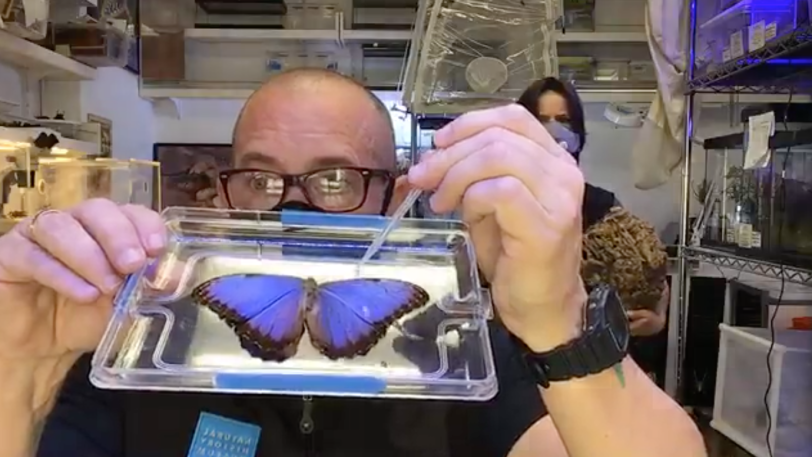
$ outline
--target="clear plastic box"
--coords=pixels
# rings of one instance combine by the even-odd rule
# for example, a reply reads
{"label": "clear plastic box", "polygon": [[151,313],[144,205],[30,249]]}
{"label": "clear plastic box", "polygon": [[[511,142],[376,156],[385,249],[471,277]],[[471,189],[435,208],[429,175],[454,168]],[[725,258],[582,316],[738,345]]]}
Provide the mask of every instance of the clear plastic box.
{"label": "clear plastic box", "polygon": [[770,333],[769,329],[733,327],[721,323],[720,349],[712,427],[742,447],[756,457],[771,457],[767,445],[768,420],[772,423],[769,438],[772,454],[777,457],[808,457],[812,444],[812,367],[812,331],[796,330],[776,330],[776,341],[770,359],[772,382],[767,401],[770,409],[765,408],[765,394],[768,386],[767,355],[770,344]]}
{"label": "clear plastic box", "polygon": [[13,34],[26,39],[35,41],[44,39],[47,35],[50,16],[50,0],[37,0],[33,1],[15,0],[5,0],[0,3],[0,30],[5,30]]}
{"label": "clear plastic box", "polygon": [[41,159],[37,172],[37,188],[42,197],[42,207],[53,209],[65,209],[91,198],[105,198],[120,204],[137,204],[160,209],[161,202],[160,193],[160,166],[158,162],[134,160],[124,160],[97,158],[64,160],[54,159]]}
{"label": "clear plastic box", "polygon": [[472,246],[464,224],[450,221],[404,220],[374,259],[358,270],[356,264],[387,219],[379,217],[330,215],[296,212],[272,213],[179,208],[169,208],[163,213],[171,238],[167,253],[140,272],[129,277],[116,298],[114,316],[94,357],[91,380],[99,388],[119,389],[441,399],[486,400],[496,395],[497,383],[486,321],[492,316],[489,296],[481,290]]}
{"label": "clear plastic box", "polygon": [[31,143],[19,141],[8,129],[0,127],[0,177],[2,184],[0,188],[0,200],[2,207],[0,214],[0,234],[5,233],[9,230],[20,220],[35,213],[39,209],[38,200],[39,194],[35,191],[32,167],[32,160],[30,152]]}
{"label": "clear plastic box", "polygon": [[733,4],[725,3],[719,6],[715,0],[703,0],[699,2],[697,15],[698,33],[696,45],[697,55],[697,67],[710,69],[763,47],[770,42],[791,32],[807,19],[808,11],[806,0],[741,0]]}

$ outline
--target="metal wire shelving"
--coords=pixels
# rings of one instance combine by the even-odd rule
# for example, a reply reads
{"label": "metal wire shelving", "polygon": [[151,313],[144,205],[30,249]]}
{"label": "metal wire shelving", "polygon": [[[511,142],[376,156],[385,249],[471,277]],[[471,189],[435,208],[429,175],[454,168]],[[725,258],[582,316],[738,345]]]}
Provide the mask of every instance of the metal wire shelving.
{"label": "metal wire shelving", "polygon": [[[676,354],[669,350],[669,366],[673,371],[665,386],[673,396],[682,393],[684,386],[682,372],[685,355],[691,268],[690,263],[699,261],[722,268],[727,268],[794,283],[812,286],[812,271],[754,258],[720,249],[690,246],[689,228],[691,189],[691,158],[693,151],[693,133],[696,95],[704,93],[731,94],[812,94],[812,23],[804,24],[786,35],[771,41],[761,48],[725,63],[708,71],[698,72],[695,67],[697,24],[697,6],[702,0],[690,0],[689,57],[686,99],[686,121],[683,162],[678,273],[672,286],[678,291],[676,348]],[[771,147],[779,147],[777,143],[789,143],[810,144],[806,135],[798,136],[784,132],[771,143]],[[730,137],[705,140],[705,146],[716,141],[730,141]]]}

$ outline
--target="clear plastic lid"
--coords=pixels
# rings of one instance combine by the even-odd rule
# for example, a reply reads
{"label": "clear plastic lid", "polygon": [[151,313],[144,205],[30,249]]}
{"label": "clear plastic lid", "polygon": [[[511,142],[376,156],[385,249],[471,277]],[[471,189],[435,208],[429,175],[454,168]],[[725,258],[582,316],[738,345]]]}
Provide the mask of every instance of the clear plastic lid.
{"label": "clear plastic lid", "polygon": [[489,296],[480,286],[473,249],[465,226],[459,222],[435,220],[404,220],[373,259],[358,270],[357,262],[387,219],[379,217],[330,215],[298,212],[273,213],[171,208],[163,212],[171,238],[167,253],[127,280],[114,301],[115,314],[94,357],[91,381],[100,388],[410,398],[486,400],[495,396],[497,384],[487,325],[492,312]]}

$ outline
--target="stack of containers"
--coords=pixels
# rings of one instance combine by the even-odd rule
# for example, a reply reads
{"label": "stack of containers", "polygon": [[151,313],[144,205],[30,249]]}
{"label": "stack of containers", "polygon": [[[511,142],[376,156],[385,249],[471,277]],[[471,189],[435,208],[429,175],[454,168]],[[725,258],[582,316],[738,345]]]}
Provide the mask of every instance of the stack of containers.
{"label": "stack of containers", "polygon": [[709,71],[728,62],[760,49],[772,41],[785,36],[809,21],[809,4],[812,0],[701,0],[697,7],[697,25],[696,64],[699,71]]}

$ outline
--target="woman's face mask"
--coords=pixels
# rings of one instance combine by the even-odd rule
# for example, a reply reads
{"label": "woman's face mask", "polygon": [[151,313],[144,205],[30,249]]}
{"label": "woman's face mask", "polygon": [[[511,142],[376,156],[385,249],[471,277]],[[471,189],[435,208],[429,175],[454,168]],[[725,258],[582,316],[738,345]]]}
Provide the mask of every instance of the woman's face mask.
{"label": "woman's face mask", "polygon": [[547,121],[542,121],[542,124],[550,134],[562,147],[573,155],[577,155],[580,151],[581,147],[581,143],[579,137],[566,125],[554,120],[549,120]]}

